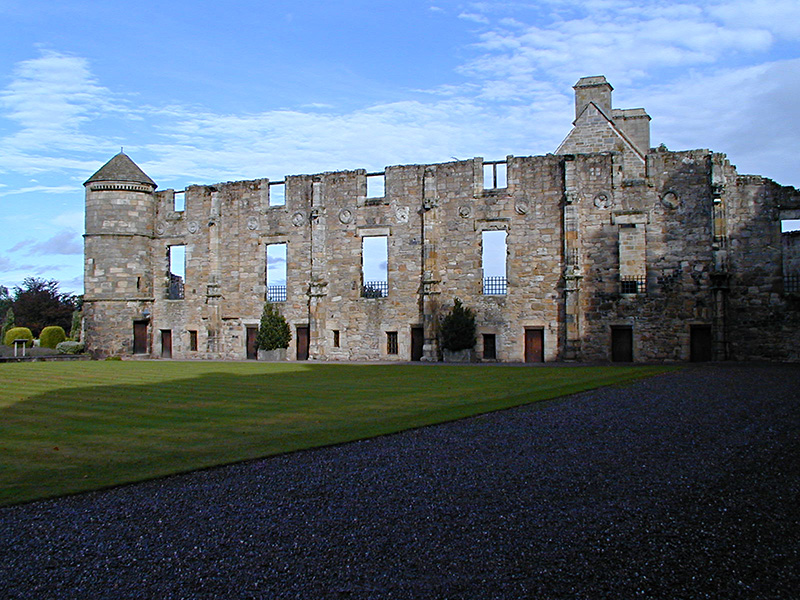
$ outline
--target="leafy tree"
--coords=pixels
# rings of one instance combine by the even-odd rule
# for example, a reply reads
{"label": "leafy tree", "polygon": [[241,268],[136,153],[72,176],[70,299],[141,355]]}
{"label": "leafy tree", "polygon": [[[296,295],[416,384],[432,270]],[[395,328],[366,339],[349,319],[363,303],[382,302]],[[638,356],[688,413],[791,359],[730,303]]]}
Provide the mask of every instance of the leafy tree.
{"label": "leafy tree", "polygon": [[78,300],[74,295],[59,292],[59,283],[55,280],[48,280],[30,277],[23,280],[22,286],[14,288],[13,308],[16,322],[31,329],[33,333],[37,337],[43,328],[50,325],[59,326],[66,330],[70,329],[72,322],[72,313],[77,308]]}
{"label": "leafy tree", "polygon": [[7,331],[15,326],[15,316],[12,308],[9,304],[2,321],[0,324],[0,340],[4,340]]}
{"label": "leafy tree", "polygon": [[474,348],[476,341],[476,328],[474,311],[462,305],[461,301],[456,297],[454,301],[454,306],[441,322],[440,329],[441,342],[442,348],[451,351],[456,351]]}
{"label": "leafy tree", "polygon": [[261,319],[259,332],[256,339],[257,348],[265,350],[274,350],[280,348],[287,348],[291,339],[291,332],[288,324],[285,319],[271,302],[266,302],[264,308]]}
{"label": "leafy tree", "polygon": [[5,315],[11,307],[13,300],[10,295],[8,288],[4,286],[0,285],[0,315]]}

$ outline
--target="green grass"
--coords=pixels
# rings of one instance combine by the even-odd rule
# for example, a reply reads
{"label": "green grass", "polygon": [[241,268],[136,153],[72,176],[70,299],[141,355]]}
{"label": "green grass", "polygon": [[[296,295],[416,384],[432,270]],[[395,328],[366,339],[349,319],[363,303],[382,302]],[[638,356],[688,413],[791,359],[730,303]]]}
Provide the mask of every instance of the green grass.
{"label": "green grass", "polygon": [[622,383],[664,372],[664,367],[585,367],[533,368],[454,366],[355,365],[127,361],[121,362],[22,363],[0,364],[0,505],[96,489],[210,466],[369,437],[460,418],[602,386]]}

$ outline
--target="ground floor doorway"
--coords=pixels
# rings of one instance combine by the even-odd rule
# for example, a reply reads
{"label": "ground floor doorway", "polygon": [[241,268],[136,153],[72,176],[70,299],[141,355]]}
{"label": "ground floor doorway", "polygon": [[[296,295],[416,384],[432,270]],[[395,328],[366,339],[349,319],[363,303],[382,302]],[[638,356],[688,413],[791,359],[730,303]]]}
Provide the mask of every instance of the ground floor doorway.
{"label": "ground floor doorway", "polygon": [[543,342],[544,332],[543,328],[526,328],[524,340],[524,359],[526,363],[531,363],[544,362],[544,344]]}
{"label": "ground floor doorway", "polygon": [[690,362],[706,362],[712,360],[713,350],[712,330],[710,325],[690,325]]}
{"label": "ground floor doorway", "polygon": [[133,325],[133,354],[148,354],[148,321],[143,320],[141,321],[135,321]]}
{"label": "ground floor doorway", "polygon": [[424,338],[424,331],[423,327],[411,327],[411,361],[421,361],[423,356]]}
{"label": "ground floor doorway", "polygon": [[611,331],[611,360],[614,362],[633,362],[633,341],[632,326],[612,326]]}
{"label": "ground floor doorway", "polygon": [[161,330],[161,358],[172,358],[172,330]]}
{"label": "ground floor doorway", "polygon": [[257,360],[257,343],[258,327],[246,327],[246,358],[249,360]]}
{"label": "ground floor doorway", "polygon": [[308,360],[309,356],[310,339],[309,338],[309,326],[296,326],[296,344],[297,352],[296,356],[297,360]]}

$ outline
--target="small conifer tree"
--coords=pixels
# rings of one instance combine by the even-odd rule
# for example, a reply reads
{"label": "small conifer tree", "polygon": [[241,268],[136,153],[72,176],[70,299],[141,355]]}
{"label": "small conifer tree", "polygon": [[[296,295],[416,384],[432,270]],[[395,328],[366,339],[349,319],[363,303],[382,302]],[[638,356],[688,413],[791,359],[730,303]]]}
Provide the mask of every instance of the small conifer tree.
{"label": "small conifer tree", "polygon": [[440,328],[441,344],[443,349],[451,351],[456,351],[474,348],[476,341],[476,333],[475,314],[470,308],[464,307],[459,299],[455,297],[454,306],[441,322]]}
{"label": "small conifer tree", "polygon": [[273,350],[281,348],[288,348],[291,338],[291,334],[289,326],[284,317],[272,303],[266,301],[261,319],[259,331],[256,340],[257,348],[264,350]]}

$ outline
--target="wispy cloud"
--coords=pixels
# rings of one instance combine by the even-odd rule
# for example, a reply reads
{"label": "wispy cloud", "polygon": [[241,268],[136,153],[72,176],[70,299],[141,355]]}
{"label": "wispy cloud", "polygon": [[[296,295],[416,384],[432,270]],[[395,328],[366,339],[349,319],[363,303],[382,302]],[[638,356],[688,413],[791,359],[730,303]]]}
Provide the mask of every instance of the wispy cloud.
{"label": "wispy cloud", "polygon": [[73,230],[64,230],[46,240],[37,243],[34,239],[27,239],[19,242],[9,249],[10,252],[18,252],[25,250],[25,256],[48,255],[74,255],[83,253],[83,246],[80,240],[80,236]]}

